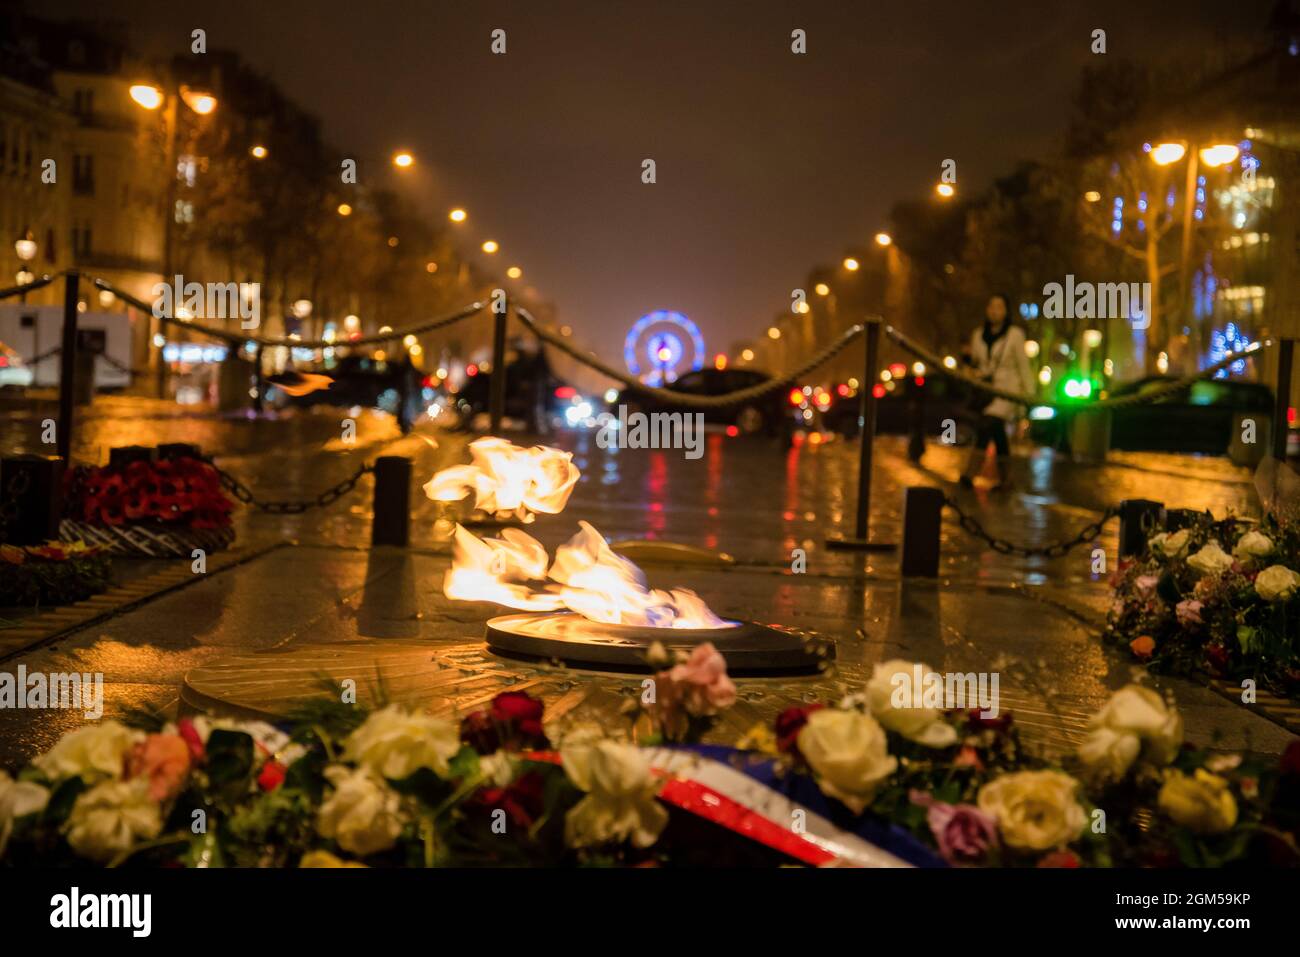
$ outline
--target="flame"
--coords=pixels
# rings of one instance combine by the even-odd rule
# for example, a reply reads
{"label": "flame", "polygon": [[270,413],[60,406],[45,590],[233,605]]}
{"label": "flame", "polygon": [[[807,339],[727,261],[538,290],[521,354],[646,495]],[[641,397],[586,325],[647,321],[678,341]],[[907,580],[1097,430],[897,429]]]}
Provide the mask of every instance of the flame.
{"label": "flame", "polygon": [[458,524],[453,541],[453,563],[444,580],[444,593],[451,599],[489,601],[527,611],[570,610],[596,622],[659,628],[721,628],[735,625],[715,615],[698,595],[687,589],[648,589],[645,574],[636,564],[612,551],[600,532],[587,522],[580,522],[580,532],[558,549],[548,576],[546,550],[536,539],[517,529],[503,530],[501,539],[480,539]]}
{"label": "flame", "polygon": [[539,446],[526,449],[500,438],[486,437],[470,443],[472,464],[451,467],[438,472],[424,487],[425,494],[433,501],[457,501],[466,497],[472,489],[475,494],[475,508],[503,517],[513,514],[527,522],[533,521],[534,513],[558,514],[565,506],[581,474],[572,461],[572,454],[554,448]]}
{"label": "flame", "polygon": [[329,389],[335,381],[327,376],[314,373],[301,373],[293,372],[286,375],[283,381],[269,380],[282,391],[293,397],[301,397],[325,389]]}

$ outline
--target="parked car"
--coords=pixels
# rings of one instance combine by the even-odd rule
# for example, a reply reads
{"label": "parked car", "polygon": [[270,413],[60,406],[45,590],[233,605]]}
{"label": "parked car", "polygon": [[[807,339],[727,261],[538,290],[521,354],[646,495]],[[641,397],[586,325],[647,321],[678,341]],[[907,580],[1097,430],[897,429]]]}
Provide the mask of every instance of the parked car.
{"label": "parked car", "polygon": [[[525,428],[535,434],[543,434],[553,428],[579,424],[595,415],[595,402],[585,399],[573,388],[554,375],[543,351],[521,352],[507,365],[504,416],[524,423]],[[478,371],[468,378],[453,398],[453,407],[459,417],[459,427],[466,430],[474,425],[475,419],[490,413],[493,370],[488,372]],[[576,421],[570,409],[587,412]]]}
{"label": "parked car", "polygon": [[[314,388],[300,395],[284,393],[283,404],[298,407],[325,405],[347,408],[355,406],[377,408],[395,416],[403,432],[408,432],[425,409],[421,394],[422,374],[408,361],[378,360],[360,356],[343,357],[334,368],[312,373],[333,380],[326,388]],[[270,378],[269,384],[274,387],[279,379],[293,389],[293,373]]]}
{"label": "parked car", "polygon": [[0,387],[10,386],[22,388],[30,386],[33,380],[33,374],[31,369],[27,367],[23,357],[15,350],[0,340]]}
{"label": "parked car", "polygon": [[[890,389],[883,383],[877,383],[876,434],[908,435],[915,427],[914,417],[919,416],[920,432],[931,439],[941,436],[946,431],[949,420],[956,425],[956,444],[968,443],[973,435],[973,424],[976,414],[973,408],[974,390],[965,383],[942,375],[908,376],[891,381],[894,388]],[[860,397],[855,390],[845,397],[838,388],[831,391],[831,404],[820,416],[823,428],[851,437],[859,435]]]}
{"label": "parked car", "polygon": [[[1158,397],[1150,401],[1116,408],[1111,411],[1111,448],[1132,451],[1157,451],[1222,455],[1228,451],[1236,414],[1250,412],[1271,420],[1274,404],[1273,392],[1266,385],[1230,379],[1198,380],[1186,390]],[[1068,441],[1074,411],[1059,411],[1049,418],[1031,414],[1031,437],[1038,443],[1060,447]],[[1150,376],[1119,387],[1109,393],[1112,398],[1155,392],[1175,380],[1166,376]]]}
{"label": "parked car", "polygon": [[[784,390],[777,390],[741,404],[703,410],[668,402],[659,402],[635,390],[625,389],[619,394],[616,404],[626,405],[629,412],[646,412],[685,413],[703,411],[705,424],[734,429],[739,433],[747,435],[760,434],[787,440],[793,431],[793,418]],[[759,370],[744,368],[740,369],[701,369],[684,374],[667,387],[670,391],[699,396],[716,396],[759,385],[771,381],[771,376]]]}

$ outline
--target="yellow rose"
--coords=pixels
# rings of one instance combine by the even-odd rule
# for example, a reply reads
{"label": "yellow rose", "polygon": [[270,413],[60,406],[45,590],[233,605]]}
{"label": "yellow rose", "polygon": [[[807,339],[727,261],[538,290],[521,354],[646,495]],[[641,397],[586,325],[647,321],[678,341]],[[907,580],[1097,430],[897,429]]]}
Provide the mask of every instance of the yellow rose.
{"label": "yellow rose", "polygon": [[796,739],[800,752],[816,774],[818,785],[824,793],[839,800],[856,813],[861,813],[871,802],[879,788],[897,768],[897,759],[888,754],[885,731],[875,719],[858,711],[824,708],[811,713]]}
{"label": "yellow rose", "polygon": [[303,855],[299,863],[299,868],[368,868],[365,864],[355,861],[344,860],[327,851],[321,850],[314,850]]}
{"label": "yellow rose", "polygon": [[317,813],[316,830],[320,835],[335,840],[342,849],[363,856],[393,848],[404,824],[399,795],[388,787],[380,777],[365,769],[354,770],[335,765],[325,769],[325,776],[334,789],[327,800],[323,802]]}
{"label": "yellow rose", "polygon": [[68,844],[81,856],[104,864],[120,853],[128,850],[138,841],[151,839],[161,832],[163,822],[159,803],[150,798],[148,779],[141,777],[126,781],[106,780],[78,796],[65,826]]}
{"label": "yellow rose", "polygon": [[116,779],[122,776],[126,754],[133,745],[145,737],[144,733],[130,729],[116,721],[109,720],[82,727],[63,736],[48,752],[35,758],[32,763],[54,781],[80,776],[90,782],[106,777]]}
{"label": "yellow rose", "polygon": [[[884,727],[925,746],[939,748],[949,746],[957,742],[957,730],[944,720],[942,711],[933,707],[913,707],[914,694],[920,697],[922,689],[912,687],[918,673],[916,663],[895,659],[874,665],[872,676],[866,687],[866,698],[873,717]],[[924,676],[930,674],[930,669],[922,663],[919,667],[919,675]]]}
{"label": "yellow rose", "polygon": [[570,780],[586,794],[566,815],[566,843],[573,848],[627,841],[640,848],[652,846],[667,823],[668,813],[655,798],[659,783],[652,773],[648,757],[636,746],[608,740],[592,743],[582,741],[561,750],[562,765]]}
{"label": "yellow rose", "polygon": [[1173,769],[1167,771],[1157,800],[1158,806],[1171,820],[1199,834],[1216,834],[1231,829],[1237,821],[1238,809],[1227,780],[1198,768],[1193,778]]}
{"label": "yellow rose", "polygon": [[455,724],[444,719],[410,711],[396,704],[372,713],[345,741],[343,757],[388,779],[400,781],[420,768],[430,768],[441,777],[448,773],[448,762],[460,749],[459,731]]}
{"label": "yellow rose", "polygon": [[1187,563],[1190,568],[1203,575],[1220,574],[1233,566],[1233,557],[1226,553],[1216,541],[1211,541],[1197,552],[1188,558]]}
{"label": "yellow rose", "polygon": [[1244,534],[1233,549],[1233,556],[1243,563],[1255,561],[1269,555],[1274,549],[1274,543],[1266,536],[1255,529]]}
{"label": "yellow rose", "polygon": [[1153,763],[1161,765],[1169,764],[1176,755],[1183,739],[1183,723],[1180,713],[1152,689],[1136,684],[1130,684],[1116,691],[1105,704],[1090,720],[1090,733],[1078,750],[1082,763],[1101,777],[1122,778],[1140,754]]}
{"label": "yellow rose", "polygon": [[1002,840],[1010,847],[1023,850],[1042,851],[1067,845],[1078,837],[1086,824],[1086,816],[1076,797],[1079,783],[1069,775],[1056,771],[1026,771],[1005,775],[983,786],[978,793],[977,802],[979,809],[997,820]]}
{"label": "yellow rose", "polygon": [[1184,529],[1173,533],[1160,533],[1150,538],[1150,545],[1153,551],[1158,551],[1170,558],[1174,558],[1180,555],[1189,545],[1190,530]]}

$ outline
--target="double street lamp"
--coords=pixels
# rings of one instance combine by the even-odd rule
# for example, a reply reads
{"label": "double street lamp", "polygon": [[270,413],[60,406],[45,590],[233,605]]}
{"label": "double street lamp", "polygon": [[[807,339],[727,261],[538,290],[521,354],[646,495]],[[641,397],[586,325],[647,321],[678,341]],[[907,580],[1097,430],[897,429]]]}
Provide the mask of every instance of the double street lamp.
{"label": "double street lamp", "polygon": [[[20,263],[20,268],[15,277],[19,285],[25,285],[30,283],[34,280],[34,276],[29,267],[30,262],[34,259],[37,253],[37,244],[30,229],[26,229],[14,245],[15,252]],[[26,291],[21,294],[21,302],[26,303]]]}

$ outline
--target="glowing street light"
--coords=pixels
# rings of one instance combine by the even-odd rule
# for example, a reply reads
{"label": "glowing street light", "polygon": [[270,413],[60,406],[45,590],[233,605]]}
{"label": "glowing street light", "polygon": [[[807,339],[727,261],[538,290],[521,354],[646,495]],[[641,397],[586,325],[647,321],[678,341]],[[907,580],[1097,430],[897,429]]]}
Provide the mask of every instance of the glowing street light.
{"label": "glowing street light", "polygon": [[337,208],[337,213],[341,216],[346,217],[352,215],[353,209],[351,205],[347,203],[341,203]]}
{"label": "glowing street light", "polygon": [[830,291],[830,287],[825,283],[819,283],[814,287],[816,293],[820,296],[827,296]]}
{"label": "glowing street light", "polygon": [[37,253],[37,244],[30,229],[27,229],[19,239],[15,241],[14,246],[15,252],[19,260],[25,263],[29,262],[34,259]]}
{"label": "glowing street light", "polygon": [[950,198],[955,195],[955,187],[951,184],[943,182],[936,184],[935,191],[942,198]]}
{"label": "glowing street light", "polygon": [[129,95],[138,105],[148,110],[154,110],[161,106],[164,98],[161,89],[150,84],[134,84],[129,89]]}
{"label": "glowing street light", "polygon": [[773,340],[779,340],[781,337],[781,330],[774,325],[767,330],[768,337]]}
{"label": "glowing street light", "polygon": [[1094,203],[1100,201],[1101,195],[1099,191],[1095,190],[1089,190],[1084,195],[1085,202]]}
{"label": "glowing street light", "polygon": [[522,269],[517,266],[510,266],[506,272],[507,276],[512,279],[519,279],[522,275]]}
{"label": "glowing street light", "polygon": [[482,243],[481,248],[484,253],[491,254],[495,254],[500,248],[497,242],[489,239]]}
{"label": "glowing street light", "polygon": [[746,362],[754,361],[755,355],[752,349],[747,348],[742,351],[741,356],[742,360]]}
{"label": "glowing street light", "polygon": [[1234,162],[1239,157],[1239,148],[1231,144],[1217,144],[1202,148],[1199,152],[1200,162],[1207,167],[1214,168]]}
{"label": "glowing street light", "polygon": [[860,263],[856,258],[850,257],[846,257],[842,264],[845,269],[851,272],[856,271],[860,268]]}
{"label": "glowing street light", "polygon": [[250,150],[250,154],[257,159],[263,159],[268,155],[269,151],[265,146],[259,144],[253,146]]}
{"label": "glowing street light", "polygon": [[1157,165],[1164,166],[1174,163],[1182,159],[1186,152],[1185,144],[1177,142],[1169,142],[1156,145],[1150,151],[1151,158]]}
{"label": "glowing street light", "polygon": [[392,158],[393,165],[401,169],[411,168],[415,161],[413,155],[408,151],[402,150],[395,153]]}
{"label": "glowing street light", "polygon": [[215,96],[205,91],[195,90],[183,85],[180,89],[181,98],[192,111],[200,115],[208,115],[216,110],[218,102]]}
{"label": "glowing street light", "polygon": [[892,237],[887,233],[882,231],[877,233],[875,236],[875,242],[882,247],[886,247],[892,244]]}
{"label": "glowing street light", "polygon": [[462,208],[454,208],[448,213],[448,217],[452,222],[459,223],[463,223],[467,218],[467,212]]}

